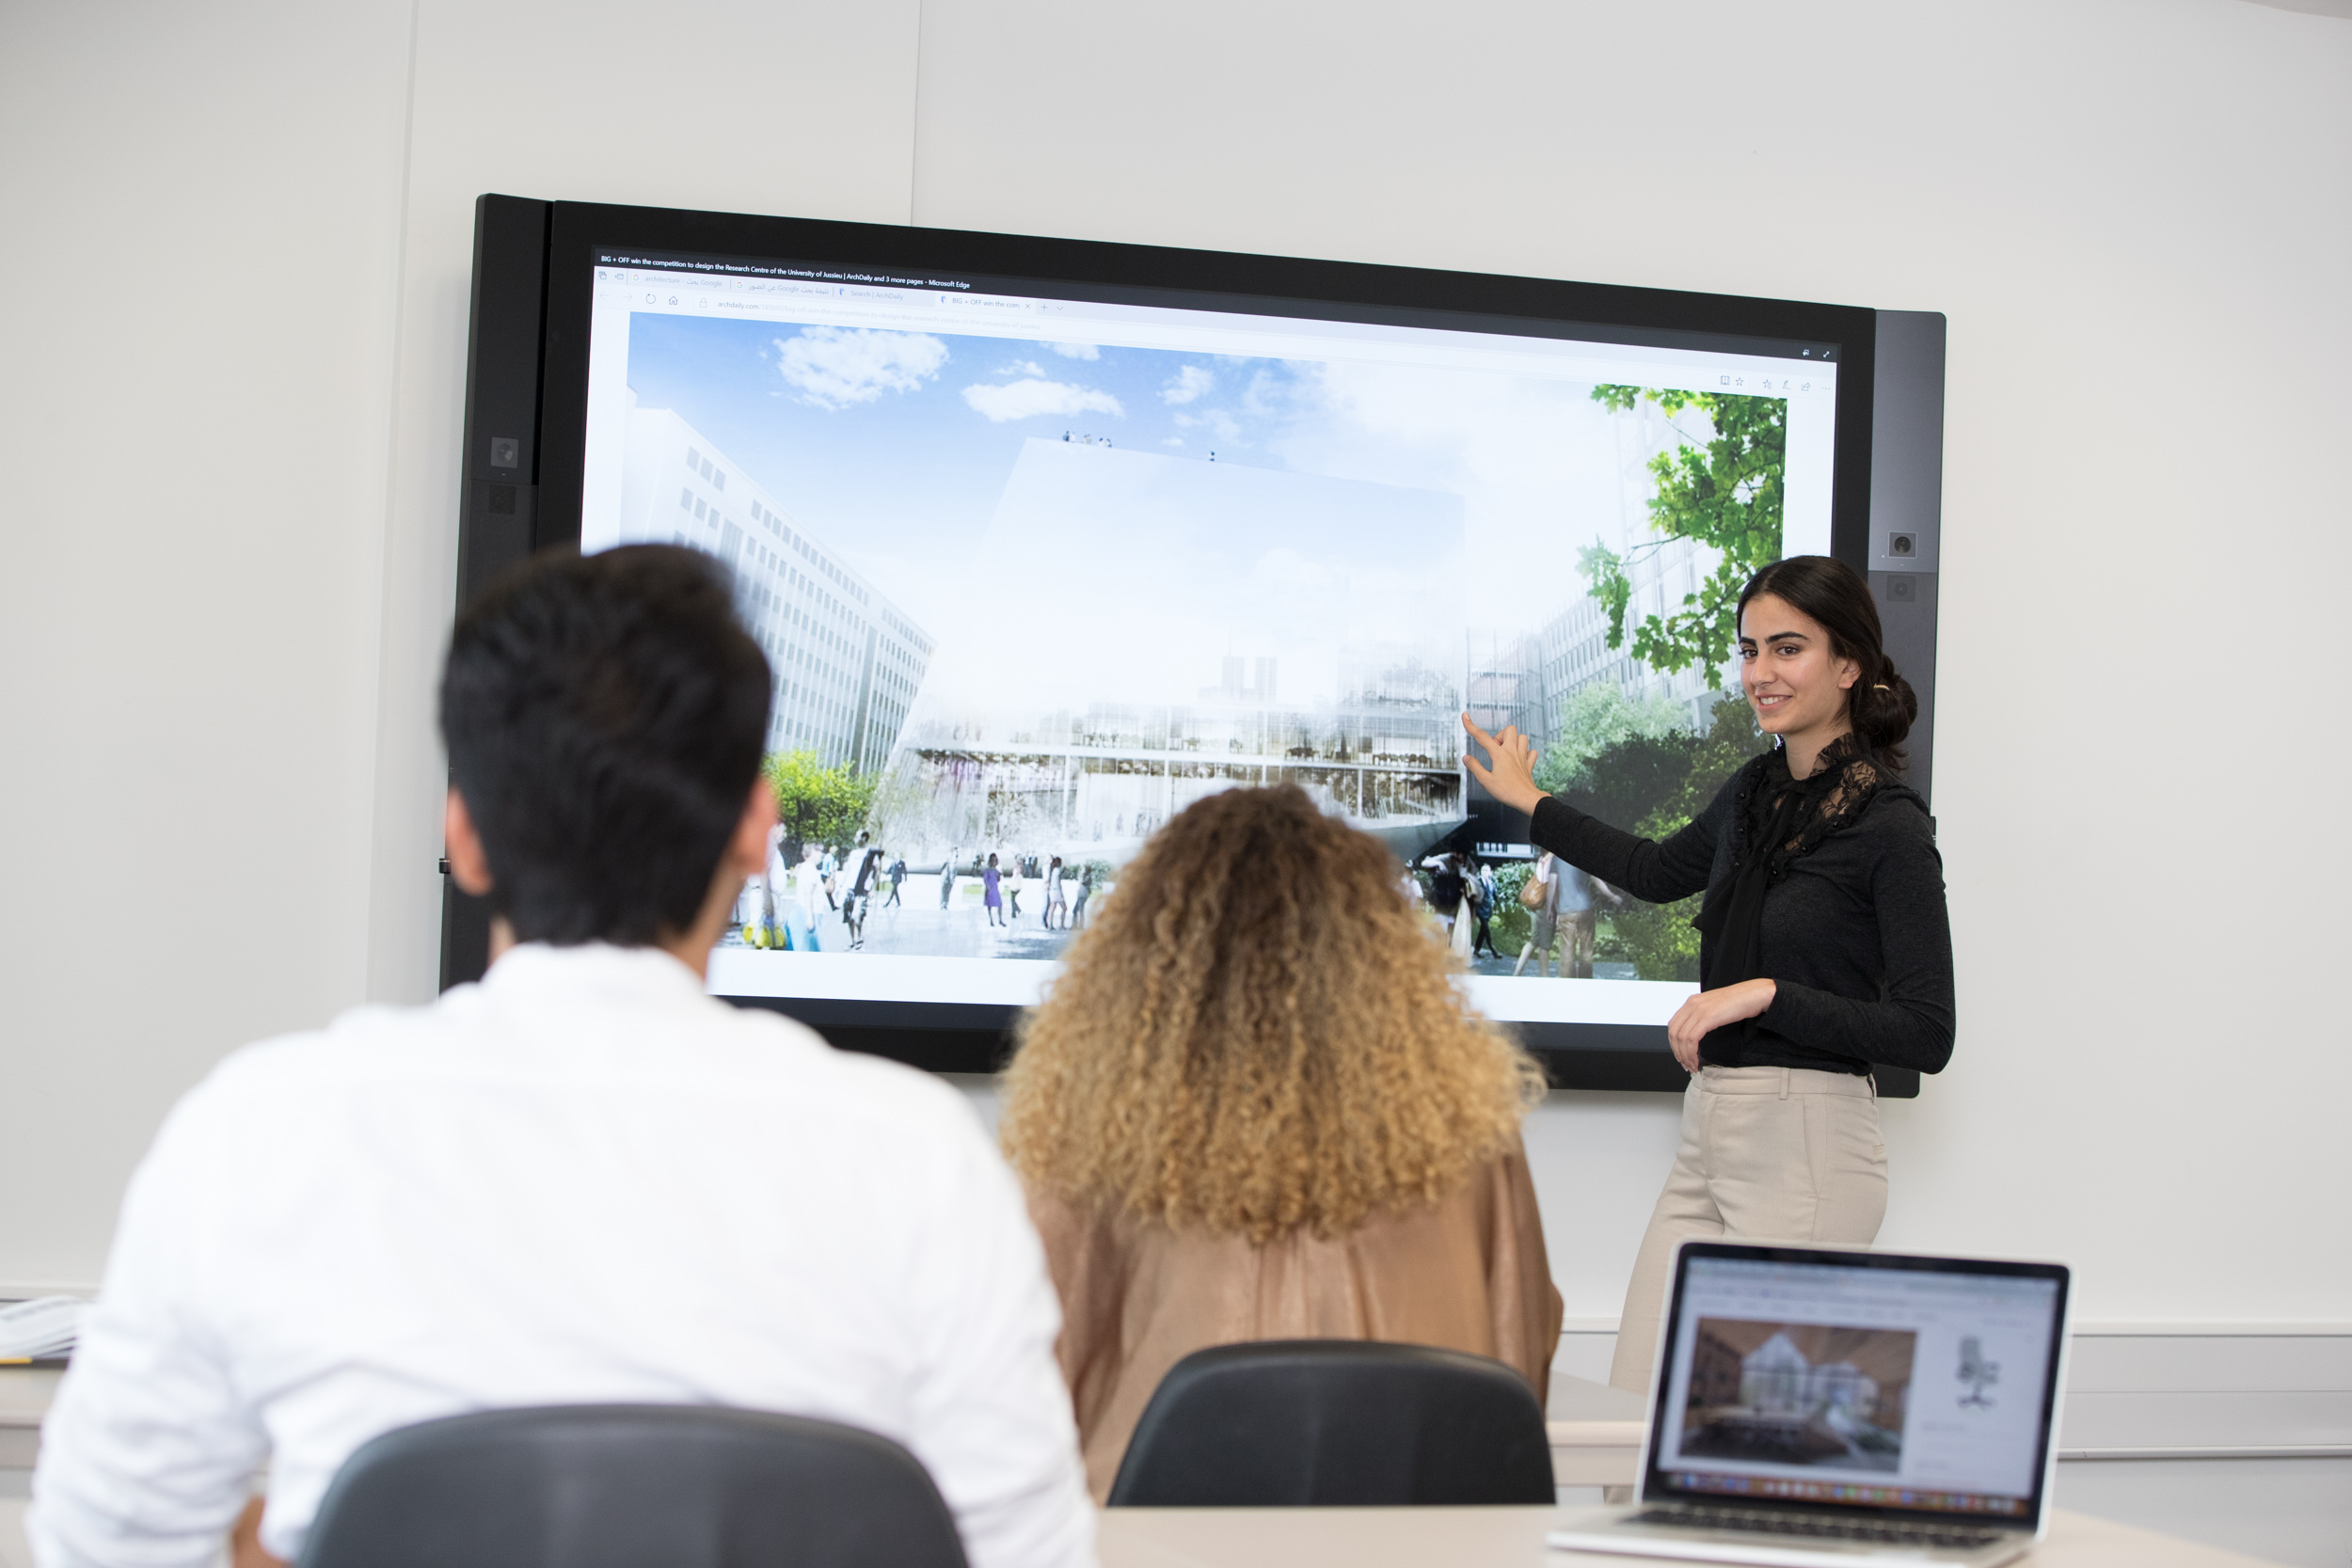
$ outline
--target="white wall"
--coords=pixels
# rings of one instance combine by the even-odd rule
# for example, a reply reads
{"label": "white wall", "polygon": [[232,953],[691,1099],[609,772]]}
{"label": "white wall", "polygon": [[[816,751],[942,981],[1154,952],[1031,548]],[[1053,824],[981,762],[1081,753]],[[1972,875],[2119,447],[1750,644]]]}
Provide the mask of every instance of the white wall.
{"label": "white wall", "polygon": [[247,3],[230,8],[13,5],[0,9],[0,1282],[72,1284],[95,1278],[125,1176],[171,1101],[219,1055],[253,1037],[313,1023],[365,994],[382,531],[390,410],[408,24],[406,6]]}
{"label": "white wall", "polygon": [[[325,8],[243,0],[203,12],[103,4],[0,10],[0,1285],[94,1279],[123,1177],[167,1103],[225,1049],[362,998],[429,995],[437,958],[437,766],[428,700],[452,584],[470,198],[483,190],[1162,242],[1945,310],[1951,322],[1937,797],[1959,952],[1962,1027],[1954,1068],[1886,1116],[1895,1176],[1885,1243],[2058,1255],[2079,1264],[2084,1318],[2141,1324],[2352,1322],[2352,1229],[2342,1213],[2331,1079],[2346,1037],[2331,967],[2348,855],[2328,812],[2348,750],[2333,722],[2352,506],[2338,481],[2352,361],[2352,23],[2226,0],[2046,0],[2022,5],[1497,3],[1440,11],[1387,1],[1107,8],[1061,0],[906,0],[852,7],[720,0],[666,8],[380,0]],[[1530,1131],[1570,1315],[1604,1326],[1672,1143],[1671,1106],[1641,1096],[1558,1095]]]}

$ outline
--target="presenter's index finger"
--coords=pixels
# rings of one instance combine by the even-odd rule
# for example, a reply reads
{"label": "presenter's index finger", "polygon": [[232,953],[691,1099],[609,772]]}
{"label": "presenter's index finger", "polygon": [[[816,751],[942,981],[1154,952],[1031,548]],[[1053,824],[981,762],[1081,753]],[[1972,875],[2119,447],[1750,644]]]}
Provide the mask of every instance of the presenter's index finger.
{"label": "presenter's index finger", "polygon": [[1460,721],[1466,731],[1482,744],[1491,748],[1494,738],[1489,733],[1485,731],[1473,721],[1465,709],[1460,715]]}

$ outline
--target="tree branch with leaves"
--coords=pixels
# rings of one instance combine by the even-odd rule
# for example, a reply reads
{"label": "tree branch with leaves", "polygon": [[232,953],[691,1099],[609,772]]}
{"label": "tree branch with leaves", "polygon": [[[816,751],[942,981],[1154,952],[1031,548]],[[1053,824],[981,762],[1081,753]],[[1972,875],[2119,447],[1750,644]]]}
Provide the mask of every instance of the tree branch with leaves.
{"label": "tree branch with leaves", "polygon": [[[1632,546],[1622,556],[1597,542],[1580,552],[1580,567],[1610,621],[1606,645],[1614,650],[1625,645],[1634,564],[1674,539],[1689,539],[1719,551],[1720,562],[1695,593],[1683,595],[1679,610],[1645,616],[1632,633],[1632,656],[1654,669],[1669,674],[1700,663],[1711,687],[1718,687],[1735,641],[1738,594],[1756,570],[1781,557],[1783,532],[1787,402],[1778,398],[1604,385],[1594,388],[1592,399],[1614,412],[1630,412],[1645,399],[1661,409],[1678,439],[1677,451],[1657,453],[1647,466],[1657,484],[1647,506],[1651,529],[1661,538]],[[1702,438],[1671,422],[1692,410],[1704,417],[1709,429]]]}

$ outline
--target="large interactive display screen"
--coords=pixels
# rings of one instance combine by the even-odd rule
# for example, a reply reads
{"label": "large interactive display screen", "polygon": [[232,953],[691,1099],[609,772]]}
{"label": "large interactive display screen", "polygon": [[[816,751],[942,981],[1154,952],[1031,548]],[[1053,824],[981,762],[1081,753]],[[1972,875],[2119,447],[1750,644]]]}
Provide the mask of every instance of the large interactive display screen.
{"label": "large interactive display screen", "polygon": [[1663,1053],[1662,1023],[1697,983],[1692,913],[1563,876],[1549,910],[1520,900],[1534,863],[1524,822],[1475,791],[1460,765],[1460,712],[1535,735],[1547,782],[1631,829],[1669,830],[1760,744],[1731,664],[1731,601],[1755,566],[1790,553],[1857,553],[1867,475],[1871,311],[1661,295],[1387,269],[558,204],[548,218],[533,544],[683,543],[723,560],[777,679],[768,746],[784,827],[710,968],[712,989],[846,1029],[990,1032],[1048,988],[1066,946],[1117,895],[1120,870],[1162,821],[1214,790],[1285,782],[1390,847],[1438,939],[1459,918],[1480,938],[1464,983],[1478,1006],[1546,1048]]}

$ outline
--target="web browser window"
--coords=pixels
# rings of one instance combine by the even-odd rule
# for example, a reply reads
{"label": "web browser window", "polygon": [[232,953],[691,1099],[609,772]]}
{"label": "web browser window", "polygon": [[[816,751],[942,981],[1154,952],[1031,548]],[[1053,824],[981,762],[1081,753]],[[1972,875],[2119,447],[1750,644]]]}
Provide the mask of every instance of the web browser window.
{"label": "web browser window", "polygon": [[1675,1349],[1652,1464],[1672,1491],[1706,1497],[1867,1505],[2026,1519],[2040,1478],[2043,1411],[2058,1319],[2058,1286],[2050,1278],[1694,1258],[1690,1259],[1675,1323]]}
{"label": "web browser window", "polygon": [[844,266],[608,253],[595,287],[580,547],[661,540],[710,551],[733,568],[740,611],[778,674],[768,744],[785,825],[710,971],[722,994],[1028,1005],[1067,944],[1116,895],[1120,869],[1160,823],[1211,791],[1289,783],[1397,852],[1401,885],[1440,935],[1475,921],[1474,1000],[1502,1020],[1661,1024],[1697,986],[1691,911],[1648,906],[1505,841],[1448,863],[1472,813],[1457,714],[1534,736],[1551,787],[1578,791],[1629,830],[1668,831],[1760,743],[1738,694],[1727,605],[1756,562],[1829,548],[1837,365],[1829,347],[1573,326],[949,277],[897,277]]}

